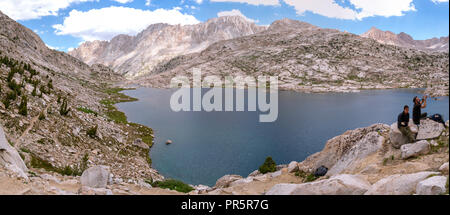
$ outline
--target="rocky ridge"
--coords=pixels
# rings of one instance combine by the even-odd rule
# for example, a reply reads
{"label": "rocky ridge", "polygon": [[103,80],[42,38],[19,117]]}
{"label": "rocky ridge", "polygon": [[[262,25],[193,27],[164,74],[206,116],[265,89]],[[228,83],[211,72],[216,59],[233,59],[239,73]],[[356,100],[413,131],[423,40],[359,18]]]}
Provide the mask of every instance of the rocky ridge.
{"label": "rocky ridge", "polygon": [[362,34],[361,36],[366,38],[370,38],[375,40],[381,43],[386,44],[409,48],[421,50],[426,51],[430,51],[449,52],[449,36],[445,37],[435,38],[424,40],[415,40],[409,35],[403,32],[396,34],[390,31],[383,31],[373,27],[370,30]]}

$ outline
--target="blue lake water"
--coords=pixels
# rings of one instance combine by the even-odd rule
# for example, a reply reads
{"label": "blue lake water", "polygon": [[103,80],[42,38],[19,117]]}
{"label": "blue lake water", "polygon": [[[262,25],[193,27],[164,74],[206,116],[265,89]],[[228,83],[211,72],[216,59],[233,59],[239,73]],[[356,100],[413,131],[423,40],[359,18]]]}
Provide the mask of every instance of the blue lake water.
{"label": "blue lake water", "polygon": [[[197,184],[214,185],[216,180],[226,174],[235,174],[246,176],[260,166],[267,156],[272,156],[277,164],[286,164],[293,160],[302,161],[308,156],[321,150],[325,146],[326,141],[348,130],[371,125],[375,123],[393,123],[405,104],[412,106],[412,97],[420,95],[418,90],[410,89],[363,91],[359,93],[345,93],[311,94],[283,91],[279,91],[279,111],[278,120],[272,123],[259,123],[259,112],[173,112],[170,107],[170,97],[175,90],[168,89],[140,88],[136,90],[125,91],[126,95],[140,99],[136,102],[126,103],[121,103],[116,106],[128,116],[129,121],[140,123],[153,128],[155,132],[155,143],[150,152],[154,167],[167,178],[175,178],[190,184]],[[428,98],[428,107],[422,111],[430,113],[441,113],[447,121],[449,114],[449,97],[441,97],[438,101]],[[170,145],[164,144],[169,138],[174,143]]]}

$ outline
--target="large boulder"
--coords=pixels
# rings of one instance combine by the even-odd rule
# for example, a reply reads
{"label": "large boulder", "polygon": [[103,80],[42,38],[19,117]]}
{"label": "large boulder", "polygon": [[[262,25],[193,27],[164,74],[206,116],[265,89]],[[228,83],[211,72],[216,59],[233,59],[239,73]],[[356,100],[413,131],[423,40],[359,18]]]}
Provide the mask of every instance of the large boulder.
{"label": "large boulder", "polygon": [[377,132],[370,132],[361,139],[355,144],[349,148],[345,154],[328,170],[327,175],[335,175],[340,173],[345,170],[350,171],[355,168],[359,161],[376,152],[381,148],[384,141],[384,137]]}
{"label": "large boulder", "polygon": [[288,168],[288,172],[290,173],[295,172],[299,170],[298,166],[298,162],[294,161],[293,161],[291,162],[290,162],[287,168]]}
{"label": "large boulder", "polygon": [[434,176],[429,178],[428,178],[418,183],[416,189],[416,194],[421,195],[439,195],[446,192],[446,187],[447,177],[443,176]]}
{"label": "large boulder", "polygon": [[[398,130],[397,122],[396,122],[391,125],[389,134],[390,140],[391,143],[394,148],[398,149],[403,145],[409,143],[408,138],[400,132],[399,128]],[[417,124],[416,126],[411,118],[408,124],[408,125],[413,133],[418,133],[418,129]]]}
{"label": "large boulder", "polygon": [[370,187],[370,183],[366,181],[363,177],[355,175],[342,174],[342,175],[333,176],[331,178],[319,181],[300,184],[278,184],[272,187],[265,195],[361,195],[365,193]]}
{"label": "large boulder", "polygon": [[441,123],[439,123],[429,119],[424,119],[426,120],[421,120],[421,124],[419,126],[419,130],[416,139],[418,140],[422,140],[433,139],[439,137],[445,129],[444,125]]}
{"label": "large boulder", "polygon": [[28,179],[27,173],[28,169],[16,149],[9,144],[7,139],[6,139],[4,131],[2,127],[0,125],[0,166],[3,166],[7,169],[15,173],[20,177],[27,179]]}
{"label": "large boulder", "polygon": [[80,180],[83,187],[98,188],[106,188],[107,185],[110,177],[109,167],[100,165],[98,166],[94,166],[89,168],[83,172],[81,177]]}
{"label": "large boulder", "polygon": [[447,163],[442,164],[439,169],[439,171],[443,173],[444,174],[449,174],[449,162],[445,162]]}
{"label": "large boulder", "polygon": [[384,124],[375,124],[371,126],[348,131],[343,134],[328,140],[323,150],[310,156],[298,165],[301,171],[312,172],[322,165],[332,170],[334,165],[338,164],[334,170],[329,173],[331,174],[337,174],[346,166],[354,167],[358,162],[353,159],[360,160],[377,150],[380,146],[380,142],[383,137],[377,133],[384,133],[389,131],[389,126]]}
{"label": "large boulder", "polygon": [[416,187],[419,182],[422,181],[431,175],[438,174],[440,173],[436,172],[418,172],[420,173],[406,174],[399,174],[391,175],[378,181],[374,184],[371,187],[364,195],[411,195],[416,191]]}
{"label": "large boulder", "polygon": [[407,144],[401,146],[401,155],[402,159],[406,159],[411,157],[415,157],[420,155],[427,154],[430,150],[430,144],[429,142],[425,140],[421,140],[421,141],[415,143]]}
{"label": "large boulder", "polygon": [[225,175],[217,180],[215,185],[214,188],[224,188],[229,187],[231,183],[238,180],[243,179],[242,176],[236,175]]}

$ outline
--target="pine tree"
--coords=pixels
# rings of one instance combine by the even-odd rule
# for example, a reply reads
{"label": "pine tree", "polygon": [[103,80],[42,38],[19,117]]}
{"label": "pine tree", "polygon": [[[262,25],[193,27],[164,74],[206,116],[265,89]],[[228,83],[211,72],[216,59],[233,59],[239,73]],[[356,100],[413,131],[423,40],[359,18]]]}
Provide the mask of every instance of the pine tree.
{"label": "pine tree", "polygon": [[61,105],[60,110],[60,115],[65,116],[69,113],[70,109],[69,107],[68,109],[68,104],[66,99],[64,99]]}
{"label": "pine tree", "polygon": [[22,116],[27,116],[27,97],[24,95],[23,94],[21,102],[19,106],[19,114],[24,115]]}

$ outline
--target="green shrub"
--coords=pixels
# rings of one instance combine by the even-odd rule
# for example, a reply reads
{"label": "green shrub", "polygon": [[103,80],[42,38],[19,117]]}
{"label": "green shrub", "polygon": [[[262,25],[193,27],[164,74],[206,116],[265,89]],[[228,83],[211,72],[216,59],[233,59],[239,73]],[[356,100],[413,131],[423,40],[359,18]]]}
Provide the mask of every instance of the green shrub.
{"label": "green shrub", "polygon": [[263,174],[270,172],[275,172],[276,170],[276,165],[275,161],[273,161],[272,157],[268,156],[270,157],[267,157],[264,163],[259,168],[259,172]]}
{"label": "green shrub", "polygon": [[3,105],[4,103],[5,109],[8,109],[10,105],[11,104],[9,99],[5,98],[2,100]]}
{"label": "green shrub", "polygon": [[314,181],[319,177],[317,177],[313,174],[312,173],[310,174],[306,177],[305,182],[310,182]]}
{"label": "green shrub", "polygon": [[39,89],[42,95],[43,94],[50,94],[50,90],[47,90],[46,87],[47,86],[41,85]]}
{"label": "green shrub", "polygon": [[126,115],[123,112],[115,110],[113,111],[108,111],[106,114],[108,118],[116,122],[117,123],[127,123],[127,119]]}
{"label": "green shrub", "polygon": [[97,112],[90,109],[88,108],[80,107],[76,109],[78,110],[85,113],[90,114],[95,114],[93,115],[98,116],[98,113]]}
{"label": "green shrub", "polygon": [[41,112],[39,115],[38,119],[41,121],[45,119],[46,118],[44,112]]}
{"label": "green shrub", "polygon": [[21,151],[26,153],[30,153],[30,150],[26,148],[22,148],[24,147],[20,148]]}
{"label": "green shrub", "polygon": [[89,137],[94,138],[96,137],[98,127],[97,125],[93,127],[89,129],[88,128],[87,134]]}
{"label": "green shrub", "polygon": [[9,82],[8,81],[8,86],[12,91],[16,92],[17,95],[21,95],[21,85],[17,84],[15,80],[14,79],[12,80]]}
{"label": "green shrub", "polygon": [[49,80],[48,85],[47,83],[47,87],[50,91],[50,89],[53,89],[53,84],[52,80]]}
{"label": "green shrub", "polygon": [[161,181],[157,181],[153,183],[152,184],[153,187],[157,187],[165,189],[175,190],[179,192],[188,193],[194,190],[195,189],[181,181],[173,179],[167,179],[169,180]]}

